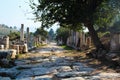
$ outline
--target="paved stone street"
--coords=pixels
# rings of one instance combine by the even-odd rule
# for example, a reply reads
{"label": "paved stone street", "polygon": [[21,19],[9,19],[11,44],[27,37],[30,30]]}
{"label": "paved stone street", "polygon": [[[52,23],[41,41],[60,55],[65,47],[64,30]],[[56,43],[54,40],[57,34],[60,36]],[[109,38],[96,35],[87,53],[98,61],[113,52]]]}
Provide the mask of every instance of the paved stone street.
{"label": "paved stone street", "polygon": [[[14,62],[18,65],[17,66],[10,68],[0,68],[0,76],[1,74],[0,80],[120,80],[120,74],[118,73],[108,73],[104,72],[96,74],[92,74],[92,72],[96,69],[94,69],[90,67],[85,65],[85,64],[78,61],[75,61],[73,57],[69,57],[63,56],[64,57],[59,57],[55,55],[51,55],[47,57],[43,56],[35,56],[37,57],[32,56],[28,58],[24,59],[19,59]],[[55,53],[59,54],[63,52],[65,50],[55,45],[55,43],[53,43],[49,45],[39,49],[37,49],[28,54],[32,54],[36,55],[36,53],[42,54],[51,53]]]}

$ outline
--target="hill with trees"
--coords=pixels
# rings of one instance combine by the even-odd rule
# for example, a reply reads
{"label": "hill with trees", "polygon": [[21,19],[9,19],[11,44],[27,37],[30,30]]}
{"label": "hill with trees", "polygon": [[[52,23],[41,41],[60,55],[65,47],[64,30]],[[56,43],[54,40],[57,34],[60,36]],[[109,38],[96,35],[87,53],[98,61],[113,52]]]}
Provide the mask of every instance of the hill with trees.
{"label": "hill with trees", "polygon": [[11,33],[12,32],[17,32],[17,30],[11,27],[8,27],[8,26],[4,24],[0,24],[0,37],[2,37],[7,35]]}

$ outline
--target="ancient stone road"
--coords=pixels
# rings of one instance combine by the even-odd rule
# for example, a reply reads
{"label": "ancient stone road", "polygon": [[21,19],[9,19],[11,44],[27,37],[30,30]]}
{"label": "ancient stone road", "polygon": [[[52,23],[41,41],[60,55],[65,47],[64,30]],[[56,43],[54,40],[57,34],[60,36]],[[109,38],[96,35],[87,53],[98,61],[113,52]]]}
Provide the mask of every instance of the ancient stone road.
{"label": "ancient stone road", "polygon": [[57,43],[51,43],[46,46],[41,47],[43,48],[39,48],[31,52],[36,53],[50,53],[51,51],[55,51],[55,53],[59,53],[64,51],[65,50],[60,47],[55,44]]}
{"label": "ancient stone road", "polygon": [[[96,69],[90,68],[92,67],[87,66],[83,63],[76,61],[75,61],[73,57],[59,57],[55,55],[51,55],[47,57],[43,56],[38,56],[36,57],[32,56],[26,59],[20,59],[15,61],[15,63],[18,65],[12,68],[0,68],[0,76],[1,74],[0,80],[115,80],[120,79],[120,74],[118,73],[105,73],[107,72],[95,74],[92,74],[90,73]],[[40,53],[38,54],[43,54],[55,52],[59,54],[63,52],[65,50],[61,48],[52,43],[52,44],[49,45],[40,49],[34,51],[33,50],[31,54]]]}

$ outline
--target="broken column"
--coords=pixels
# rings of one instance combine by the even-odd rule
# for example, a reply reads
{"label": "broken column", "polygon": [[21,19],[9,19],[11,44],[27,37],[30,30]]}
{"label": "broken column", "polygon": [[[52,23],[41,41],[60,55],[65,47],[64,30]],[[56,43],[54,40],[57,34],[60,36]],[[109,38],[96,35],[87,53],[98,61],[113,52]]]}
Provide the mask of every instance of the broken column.
{"label": "broken column", "polygon": [[70,37],[69,35],[69,46],[72,46],[72,31],[70,29],[69,33]]}
{"label": "broken column", "polygon": [[79,32],[76,32],[76,42],[75,46],[77,47],[79,36]]}
{"label": "broken column", "polygon": [[82,33],[83,45],[86,45],[86,39],[85,41],[86,37],[85,39],[85,33],[83,31]]}
{"label": "broken column", "polygon": [[86,44],[89,48],[91,45],[91,37],[87,37],[86,40]]}
{"label": "broken column", "polygon": [[5,49],[9,49],[9,37],[7,36],[5,36]]}
{"label": "broken column", "polygon": [[86,44],[84,43],[86,42],[85,39],[85,33],[83,32],[80,33],[80,40],[81,38],[80,42],[81,40],[80,45],[81,47]]}
{"label": "broken column", "polygon": [[74,41],[75,43],[74,35],[74,31],[72,29],[71,33],[72,37],[71,36],[72,44],[71,46],[74,47]]}
{"label": "broken column", "polygon": [[80,32],[80,48],[81,50],[85,50],[86,48],[86,40],[85,33],[84,32]]}
{"label": "broken column", "polygon": [[29,32],[29,28],[27,26],[27,31],[26,35],[27,45],[29,46],[30,37]]}
{"label": "broken column", "polygon": [[24,41],[24,24],[21,24],[20,35],[20,41]]}
{"label": "broken column", "polygon": [[30,39],[29,43],[30,41],[29,46],[31,49],[34,45],[34,39],[33,35],[28,36],[31,37],[28,39]]}

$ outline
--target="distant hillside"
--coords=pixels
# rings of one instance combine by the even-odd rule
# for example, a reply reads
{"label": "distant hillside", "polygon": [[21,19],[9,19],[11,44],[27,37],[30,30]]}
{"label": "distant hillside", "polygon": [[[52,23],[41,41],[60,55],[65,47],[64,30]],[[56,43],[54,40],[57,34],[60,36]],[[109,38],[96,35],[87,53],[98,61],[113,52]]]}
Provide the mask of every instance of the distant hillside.
{"label": "distant hillside", "polygon": [[0,24],[0,37],[2,37],[9,34],[11,32],[17,32],[17,30],[7,26],[3,24]]}

